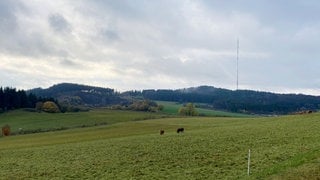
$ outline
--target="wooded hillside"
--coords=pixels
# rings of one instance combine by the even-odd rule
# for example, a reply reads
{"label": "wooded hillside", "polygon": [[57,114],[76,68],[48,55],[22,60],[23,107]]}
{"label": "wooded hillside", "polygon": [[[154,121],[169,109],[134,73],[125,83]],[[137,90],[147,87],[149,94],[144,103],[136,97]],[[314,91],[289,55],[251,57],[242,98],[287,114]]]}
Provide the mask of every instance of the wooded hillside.
{"label": "wooded hillside", "polygon": [[66,83],[55,85],[47,89],[41,89],[39,88],[28,91],[42,97],[52,97],[57,99],[61,102],[66,102],[71,104],[93,106],[97,107],[101,106],[118,105],[116,104],[126,105],[130,104],[135,99],[146,99],[164,101],[171,101],[183,103],[191,102],[200,104],[202,107],[233,112],[239,112],[259,114],[286,114],[306,110],[310,110],[314,111],[320,109],[320,97],[300,94],[279,94],[267,92],[263,92],[248,90],[232,90],[217,88],[210,86],[204,86],[181,89],[173,90],[168,89],[168,90],[163,89],[157,90],[154,89],[139,91],[134,90],[121,93],[116,92],[112,89],[74,84]]}

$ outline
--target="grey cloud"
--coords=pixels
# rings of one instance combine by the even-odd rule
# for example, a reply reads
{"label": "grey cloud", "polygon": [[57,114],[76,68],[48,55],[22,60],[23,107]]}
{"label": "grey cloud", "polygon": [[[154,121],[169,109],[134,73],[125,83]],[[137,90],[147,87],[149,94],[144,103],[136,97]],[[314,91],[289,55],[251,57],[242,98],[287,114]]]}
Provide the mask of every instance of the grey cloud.
{"label": "grey cloud", "polygon": [[56,13],[57,14],[52,14],[48,17],[48,21],[50,25],[50,26],[54,31],[59,32],[70,32],[71,30],[71,26],[65,18],[60,14]]}
{"label": "grey cloud", "polygon": [[[17,14],[21,13],[25,13],[24,12],[23,4],[20,3],[20,1],[9,1],[3,0],[5,1],[0,1],[0,39],[1,37],[0,46],[0,52],[11,53],[18,53],[23,49],[28,49],[29,45],[29,43],[27,47],[25,43],[26,41],[25,39],[29,36],[23,32],[23,29],[21,29],[18,21],[18,17]],[[20,53],[22,54],[30,52],[31,51],[27,50]],[[28,27],[22,27],[25,29]]]}
{"label": "grey cloud", "polygon": [[100,31],[98,35],[98,39],[97,40],[101,42],[103,42],[101,43],[107,46],[114,43],[121,41],[121,37],[120,37],[119,33],[114,30],[106,29],[104,29]]}
{"label": "grey cloud", "polygon": [[[33,22],[28,21],[28,19],[35,15],[34,14],[33,9],[29,9],[20,1],[5,1],[0,1],[0,39],[1,37],[0,46],[0,53],[22,56],[31,57],[36,57],[43,56],[47,57],[52,56],[60,56],[64,57],[69,55],[67,51],[61,49],[64,48],[57,46],[51,42],[51,38],[55,37],[49,37],[47,32],[43,31],[41,26],[35,28],[33,23],[37,23],[37,21]],[[62,31],[67,31],[69,28],[69,26],[62,16],[57,15],[53,15],[51,19],[52,20],[52,24],[57,30]]]}
{"label": "grey cloud", "polygon": [[82,68],[82,65],[81,65],[75,61],[68,59],[61,59],[59,63],[61,65],[65,67],[72,68]]}
{"label": "grey cloud", "polygon": [[[66,70],[70,73],[76,72],[80,74],[85,70],[92,79],[80,78],[79,82],[92,82],[96,77],[95,84],[111,82],[110,86],[124,86],[130,89],[135,89],[138,83],[140,89],[146,87],[162,88],[176,86],[205,84],[223,87],[234,87],[236,74],[236,38],[240,37],[240,86],[263,90],[269,87],[314,88],[319,80],[320,75],[317,69],[320,65],[317,61],[320,57],[316,47],[319,47],[319,24],[316,19],[320,3],[314,0],[306,1],[296,0],[291,2],[262,0],[258,1],[232,1],[209,0],[192,1],[170,0],[154,1],[144,0],[134,1],[128,0],[118,1],[110,0],[102,1],[98,0],[86,1],[64,1],[67,5],[51,7],[45,2],[38,6],[29,5],[29,15],[19,8],[18,1],[0,1],[0,53],[25,57],[34,61],[41,59],[43,61],[56,60],[52,65],[56,68]],[[135,78],[140,82],[125,84],[126,80]],[[81,61],[87,65],[92,65],[92,69],[82,68]],[[154,83],[158,77],[161,82],[161,87]],[[112,68],[114,72],[105,72]],[[172,82],[180,83],[173,86]],[[46,12],[38,8],[45,8]],[[61,79],[52,79],[56,82]],[[22,1],[27,5],[28,1]],[[162,77],[168,78],[162,81]],[[55,6],[53,2],[50,6]]]}
{"label": "grey cloud", "polygon": [[108,40],[112,41],[116,41],[120,39],[119,35],[114,31],[110,30],[106,30],[103,34],[107,37]]}
{"label": "grey cloud", "polygon": [[147,9],[146,5],[146,1],[143,0],[138,2],[134,1],[126,0],[122,1],[106,0],[102,1],[98,0],[94,0],[87,3],[94,7],[95,7],[101,12],[107,11],[107,12],[115,15],[119,17],[133,19],[138,19],[145,16],[145,15],[142,11],[142,9]]}
{"label": "grey cloud", "polygon": [[207,83],[215,85],[222,85],[224,81],[233,81],[232,77],[235,77],[235,71],[230,74],[230,72],[226,71],[227,67],[235,67],[235,62],[229,61],[223,61],[207,59],[203,59],[195,61],[193,60],[187,60],[184,62],[178,57],[173,57],[171,58],[157,58],[153,59],[148,62],[144,63],[137,63],[130,67],[132,67],[143,73],[142,77],[148,77],[159,76],[157,75],[172,77],[172,79],[182,80],[188,82],[192,82],[196,84]]}
{"label": "grey cloud", "polygon": [[17,21],[16,13],[22,10],[23,9],[23,5],[18,1],[14,1],[2,0],[4,1],[0,1],[0,39],[1,39],[0,43],[0,51],[6,48],[2,45],[1,44],[10,43],[11,40],[14,40],[15,37],[14,37],[19,25]]}
{"label": "grey cloud", "polygon": [[53,56],[66,56],[68,53],[65,51],[60,49],[60,47],[56,47],[55,45],[51,44],[47,37],[42,34],[38,33],[26,33],[23,29],[19,29],[18,31],[2,39],[4,40],[0,42],[0,51],[10,54],[15,55],[30,57],[39,57],[46,56],[44,57]]}
{"label": "grey cloud", "polygon": [[304,23],[307,21],[317,21],[317,18],[319,10],[319,2],[316,0],[307,0],[309,1],[298,0],[287,2],[289,1],[272,1],[268,0],[250,1],[244,1],[232,0],[228,1],[212,0],[204,0],[202,1],[209,10],[217,11],[226,15],[235,12],[244,12],[248,13],[253,14],[264,23],[277,25],[278,27],[285,28],[289,31],[291,30],[287,26],[296,26],[298,21],[300,23]]}
{"label": "grey cloud", "polygon": [[20,11],[24,11],[25,9],[22,3],[19,1],[1,0],[3,1],[0,1],[0,34],[12,33],[17,27],[18,26],[17,22],[16,13]]}

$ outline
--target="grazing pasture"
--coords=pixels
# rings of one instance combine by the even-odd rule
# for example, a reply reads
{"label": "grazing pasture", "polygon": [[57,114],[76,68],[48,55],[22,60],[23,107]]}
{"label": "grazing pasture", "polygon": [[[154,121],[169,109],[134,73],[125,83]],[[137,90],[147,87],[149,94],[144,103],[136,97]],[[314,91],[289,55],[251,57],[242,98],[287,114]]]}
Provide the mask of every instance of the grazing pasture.
{"label": "grazing pasture", "polygon": [[166,115],[154,113],[131,111],[121,111],[111,110],[100,108],[102,109],[96,109],[86,112],[62,113],[50,113],[40,112],[42,113],[29,112],[21,110],[11,111],[4,113],[0,114],[0,127],[9,124],[11,128],[11,133],[16,134],[27,134],[31,133],[51,131],[67,129],[83,127],[87,127],[103,125],[108,125],[121,122],[134,121],[159,118],[166,117]]}
{"label": "grazing pasture", "polygon": [[[207,117],[177,118],[168,118],[138,121],[123,122],[107,125],[43,133],[4,137],[0,138],[0,177],[4,179],[66,179],[70,178],[81,179],[285,179],[294,178],[315,179],[320,177],[320,114],[315,114],[262,118],[229,118]],[[251,175],[247,176],[247,157],[248,149],[251,149]],[[177,134],[176,129],[183,127],[187,130],[181,134]],[[163,129],[166,133],[160,136],[159,129]]]}

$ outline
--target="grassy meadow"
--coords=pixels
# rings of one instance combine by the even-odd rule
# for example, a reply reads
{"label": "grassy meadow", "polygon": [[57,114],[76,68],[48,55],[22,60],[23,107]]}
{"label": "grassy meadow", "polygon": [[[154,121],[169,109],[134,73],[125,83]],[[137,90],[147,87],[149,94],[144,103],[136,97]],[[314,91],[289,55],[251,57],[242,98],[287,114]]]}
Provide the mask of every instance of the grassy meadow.
{"label": "grassy meadow", "polygon": [[74,128],[85,127],[97,126],[102,125],[108,125],[116,123],[130,121],[134,121],[157,118],[166,117],[166,115],[162,114],[141,112],[127,111],[121,111],[111,110],[100,108],[102,109],[96,109],[86,112],[64,113],[45,113],[43,112],[39,113],[24,111],[23,110],[9,111],[9,112],[0,114],[0,125],[1,127],[6,124],[10,125],[12,133],[15,134],[25,134],[37,132],[42,132]]}
{"label": "grassy meadow", "polygon": [[[261,118],[200,117],[184,118],[163,118],[148,120],[142,120],[143,118],[150,117],[150,113],[141,113],[122,111],[97,110],[96,116],[84,117],[87,112],[75,115],[63,114],[49,114],[41,115],[43,123],[50,127],[51,118],[59,115],[61,120],[71,124],[75,117],[82,121],[95,122],[99,119],[103,119],[108,124],[83,128],[77,128],[59,131],[4,137],[0,137],[0,178],[5,179],[68,179],[72,178],[81,179],[316,179],[320,177],[320,114]],[[17,111],[17,117],[10,120],[17,121],[14,128],[27,119],[38,115]],[[249,177],[247,174],[247,153],[251,148],[251,172]],[[182,134],[178,134],[174,131],[179,127],[184,127],[186,131]],[[10,114],[0,116],[1,124]],[[166,134],[159,136],[159,129],[164,129]],[[19,113],[25,113],[22,120]]]}
{"label": "grassy meadow", "polygon": [[[235,113],[223,111],[215,110],[200,108],[196,108],[197,112],[202,116],[221,117],[250,117],[250,115],[239,113]],[[169,114],[176,115],[178,114],[178,110],[184,105],[176,102],[162,101],[157,101],[157,104],[163,105],[164,107],[163,112]]]}

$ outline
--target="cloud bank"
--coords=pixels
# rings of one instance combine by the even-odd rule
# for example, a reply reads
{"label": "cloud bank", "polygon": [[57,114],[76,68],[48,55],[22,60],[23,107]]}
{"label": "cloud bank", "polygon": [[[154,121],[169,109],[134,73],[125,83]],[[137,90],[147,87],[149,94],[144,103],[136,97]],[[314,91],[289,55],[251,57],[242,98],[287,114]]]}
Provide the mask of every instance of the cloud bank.
{"label": "cloud bank", "polygon": [[319,1],[308,1],[294,0],[286,3],[275,1],[232,1],[200,0],[194,1],[170,0],[154,1],[144,0],[132,1],[128,0],[120,1],[107,0],[77,1],[67,0],[47,1],[25,0],[15,1],[5,0],[0,2],[0,72],[1,86],[11,86],[21,88],[45,87],[62,82],[73,82],[106,87],[111,87],[121,91],[134,89],[163,88],[178,88],[202,85],[209,85],[232,89],[236,89],[236,65],[237,39],[240,39],[239,60],[239,88],[288,93],[320,94],[320,73],[319,69],[320,65],[318,49],[320,42],[320,21],[316,18],[320,5]]}

